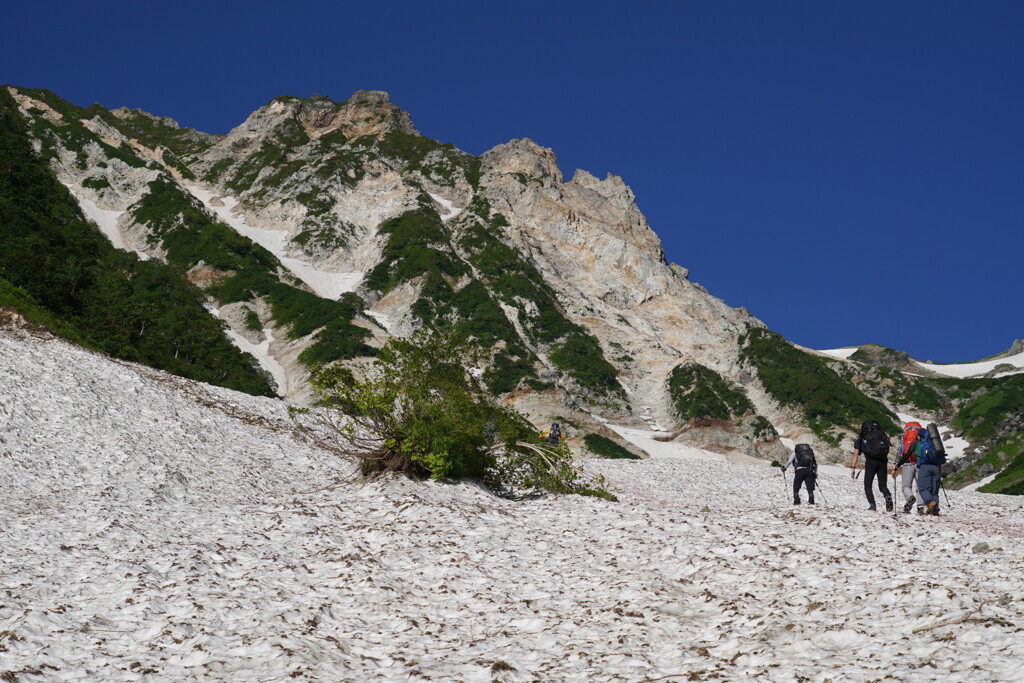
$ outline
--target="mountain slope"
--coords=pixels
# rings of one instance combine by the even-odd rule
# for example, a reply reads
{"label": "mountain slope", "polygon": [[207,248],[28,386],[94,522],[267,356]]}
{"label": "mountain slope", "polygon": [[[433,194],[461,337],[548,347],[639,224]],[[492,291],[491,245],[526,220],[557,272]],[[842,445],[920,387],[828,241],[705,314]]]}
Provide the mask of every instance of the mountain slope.
{"label": "mountain slope", "polygon": [[0,244],[0,305],[14,306],[73,340],[123,358],[140,361],[191,378],[259,394],[271,394],[267,379],[253,362],[228,343],[221,326],[204,311],[202,294],[168,267],[154,261],[144,261],[115,248],[87,223],[76,203],[30,146],[24,123],[7,91],[0,90]]}
{"label": "mountain slope", "polygon": [[487,382],[541,423],[563,415],[594,432],[605,418],[655,426],[690,444],[781,459],[793,442],[810,442],[826,459],[848,458],[851,433],[869,416],[895,428],[900,409],[945,422],[959,398],[864,359],[835,359],[792,346],[743,309],[733,309],[688,279],[686,269],[666,262],[658,238],[648,225],[627,186],[614,175],[600,180],[581,170],[566,182],[551,151],[528,140],[513,140],[476,157],[420,135],[409,117],[382,92],[360,91],[348,99],[276,97],[223,138],[181,128],[172,120],[129,109],[78,108],[45,91],[8,88],[28,126],[30,143],[115,247],[167,264],[204,291],[207,307],[225,321],[236,344],[255,351],[265,371],[278,378],[279,394],[291,400],[309,400],[307,374],[316,363],[343,362],[357,366],[391,335],[404,335],[421,326],[455,327],[488,351]]}

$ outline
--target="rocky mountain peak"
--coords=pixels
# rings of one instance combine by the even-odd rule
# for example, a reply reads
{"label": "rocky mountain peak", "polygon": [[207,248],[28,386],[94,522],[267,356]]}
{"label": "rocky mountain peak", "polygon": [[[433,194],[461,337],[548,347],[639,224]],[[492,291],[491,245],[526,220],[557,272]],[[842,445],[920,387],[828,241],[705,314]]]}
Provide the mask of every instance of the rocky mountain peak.
{"label": "rocky mountain peak", "polygon": [[521,138],[495,147],[482,155],[483,167],[487,173],[516,175],[523,181],[537,181],[543,184],[560,184],[564,181],[554,153],[551,149],[540,146],[529,138]]}
{"label": "rocky mountain peak", "polygon": [[585,170],[577,169],[570,183],[577,186],[594,192],[608,200],[614,205],[620,208],[627,208],[635,206],[635,196],[630,188],[621,177],[608,173],[605,179],[601,180]]}
{"label": "rocky mountain peak", "polygon": [[235,148],[248,146],[255,140],[262,140],[273,134],[293,136],[299,129],[313,139],[338,130],[349,139],[367,136],[381,137],[394,131],[419,137],[410,115],[391,103],[388,93],[380,91],[359,90],[347,101],[339,103],[328,97],[315,94],[308,98],[281,95],[254,112],[240,125],[231,131],[225,139],[225,144]]}
{"label": "rocky mountain peak", "polygon": [[173,118],[156,116],[140,109],[124,106],[120,108],[111,110],[109,112],[119,119],[126,120],[136,117],[142,117],[171,128],[177,129],[181,128],[180,124]]}

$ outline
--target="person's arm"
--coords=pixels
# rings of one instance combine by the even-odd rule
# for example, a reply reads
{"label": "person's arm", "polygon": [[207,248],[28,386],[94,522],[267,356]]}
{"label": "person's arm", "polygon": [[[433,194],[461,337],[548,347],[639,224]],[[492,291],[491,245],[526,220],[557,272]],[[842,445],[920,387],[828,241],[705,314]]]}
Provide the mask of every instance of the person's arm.
{"label": "person's arm", "polygon": [[909,459],[914,451],[913,447],[906,449],[906,453],[902,452],[903,448],[902,442],[900,446],[900,451],[902,455],[894,466],[894,471],[897,470],[905,464]]}
{"label": "person's arm", "polygon": [[796,457],[795,453],[796,452],[792,453],[790,458],[788,462],[782,467],[783,472],[785,472],[789,467],[793,465],[796,459]]}
{"label": "person's arm", "polygon": [[858,447],[861,444],[859,439],[855,441],[853,461],[851,465],[851,478],[855,478],[856,471],[856,467],[860,451]]}

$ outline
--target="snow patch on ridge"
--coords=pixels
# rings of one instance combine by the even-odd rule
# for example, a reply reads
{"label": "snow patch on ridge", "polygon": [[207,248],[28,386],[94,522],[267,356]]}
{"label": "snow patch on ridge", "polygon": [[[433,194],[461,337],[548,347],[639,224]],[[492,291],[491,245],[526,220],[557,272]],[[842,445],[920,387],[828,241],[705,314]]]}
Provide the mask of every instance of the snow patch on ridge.
{"label": "snow patch on ridge", "polygon": [[855,353],[860,347],[844,347],[844,348],[825,350],[820,350],[817,352],[823,354],[841,359],[847,359]]}
{"label": "snow patch on ridge", "polygon": [[[272,328],[263,327],[264,341],[259,344],[254,344],[243,336],[235,331],[228,325],[225,330],[229,338],[236,347],[256,358],[262,368],[272,376],[277,386],[276,391],[279,396],[286,396],[288,392],[288,382],[286,370],[268,350],[274,340]],[[208,303],[203,306],[215,317],[220,318],[220,310]]]}
{"label": "snow patch on ridge", "polygon": [[427,193],[430,197],[444,208],[444,213],[439,215],[442,221],[447,221],[459,215],[462,211],[454,206],[453,202],[433,193]]}
{"label": "snow patch on ridge", "polygon": [[[239,233],[268,250],[278,258],[284,266],[300,280],[306,284],[320,297],[335,300],[345,293],[354,291],[365,276],[365,272],[332,272],[319,269],[299,259],[287,256],[287,235],[284,231],[259,228],[249,225],[237,210],[239,201],[234,197],[221,194],[195,186],[185,186],[187,189],[203,203],[205,207]],[[224,205],[216,206],[212,201],[215,197],[219,197]]]}
{"label": "snow patch on ridge", "polygon": [[921,367],[941,375],[958,378],[972,377],[986,374],[1001,365],[1010,365],[1016,369],[999,374],[999,376],[1024,372],[1024,351],[1011,356],[990,360],[958,364],[936,364],[916,362]]}
{"label": "snow patch on ridge", "polygon": [[84,214],[98,226],[100,230],[110,241],[115,248],[134,253],[142,260],[149,260],[149,254],[133,249],[127,242],[118,224],[119,218],[126,212],[122,211],[101,209],[95,202],[76,192],[74,186],[64,183],[78,203]]}

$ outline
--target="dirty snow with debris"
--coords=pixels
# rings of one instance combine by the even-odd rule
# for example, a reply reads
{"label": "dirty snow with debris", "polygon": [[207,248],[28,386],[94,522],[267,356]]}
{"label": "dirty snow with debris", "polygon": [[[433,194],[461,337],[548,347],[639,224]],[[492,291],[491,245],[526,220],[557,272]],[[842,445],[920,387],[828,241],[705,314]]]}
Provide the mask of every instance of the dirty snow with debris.
{"label": "dirty snow with debris", "polygon": [[17,338],[0,330],[0,670],[21,680],[443,681],[811,680],[1024,681],[1024,499],[951,490],[941,518],[868,513],[860,484],[840,468],[824,468],[818,506],[793,506],[781,470],[654,441],[655,432],[623,432],[659,445],[648,461],[588,461],[589,470],[605,474],[620,502],[552,495],[519,502],[499,499],[471,484],[416,483],[392,478],[365,485],[344,480],[349,468],[331,454],[294,439],[283,403],[202,385],[92,354],[59,341]]}

